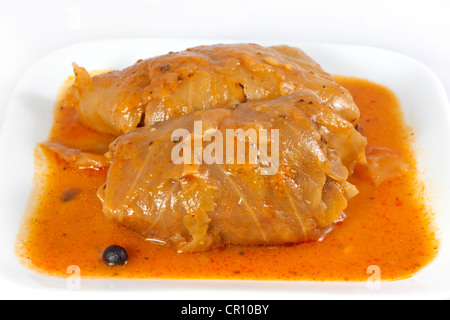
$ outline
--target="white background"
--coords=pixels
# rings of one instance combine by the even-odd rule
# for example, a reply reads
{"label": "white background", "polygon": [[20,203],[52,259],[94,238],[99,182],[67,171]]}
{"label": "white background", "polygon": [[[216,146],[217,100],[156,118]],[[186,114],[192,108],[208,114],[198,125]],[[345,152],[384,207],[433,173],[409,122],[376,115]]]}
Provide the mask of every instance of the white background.
{"label": "white background", "polygon": [[[225,1],[205,0],[193,0],[185,1],[165,0],[145,1],[141,0],[77,1],[50,0],[30,1],[18,0],[12,1],[0,0],[0,125],[3,121],[6,107],[16,82],[24,71],[35,61],[50,52],[68,45],[91,40],[122,38],[167,38],[234,39],[244,42],[256,42],[263,40],[334,43],[364,45],[388,49],[411,56],[429,66],[441,78],[448,95],[450,91],[450,0],[375,0],[305,1],[229,0]],[[27,297],[36,297],[36,292],[21,292],[19,287],[15,292],[3,292],[0,280],[0,299],[16,296]]]}

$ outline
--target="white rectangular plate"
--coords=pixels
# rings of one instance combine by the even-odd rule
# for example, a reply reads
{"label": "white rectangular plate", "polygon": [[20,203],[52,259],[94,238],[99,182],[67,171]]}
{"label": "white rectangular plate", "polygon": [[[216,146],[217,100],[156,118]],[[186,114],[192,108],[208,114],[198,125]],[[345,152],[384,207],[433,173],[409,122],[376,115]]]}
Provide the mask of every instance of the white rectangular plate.
{"label": "white rectangular plate", "polygon": [[[88,298],[95,292],[102,291],[105,297],[161,299],[250,299],[371,298],[450,298],[450,197],[446,198],[450,190],[450,127],[449,104],[444,90],[439,80],[427,67],[412,59],[392,52],[366,47],[302,43],[283,43],[301,48],[329,72],[335,74],[365,78],[391,88],[400,99],[407,122],[415,131],[417,157],[434,211],[441,241],[440,254],[431,264],[409,279],[382,283],[379,289],[372,289],[365,283],[323,282],[243,281],[117,280],[81,280],[81,290],[69,293]],[[42,276],[26,269],[17,261],[13,250],[16,237],[32,186],[33,172],[33,154],[36,144],[47,139],[51,127],[55,100],[63,81],[72,74],[71,63],[75,61],[89,70],[120,69],[128,66],[140,59],[175,51],[198,45],[232,41],[157,39],[135,39],[91,42],[62,49],[45,56],[33,65],[22,77],[13,93],[0,139],[0,246],[2,257],[0,261],[0,277],[4,278],[2,292],[21,292],[17,288],[25,289],[39,298],[61,298],[61,292],[69,292],[67,280]],[[258,42],[263,45],[281,44],[274,42]]]}

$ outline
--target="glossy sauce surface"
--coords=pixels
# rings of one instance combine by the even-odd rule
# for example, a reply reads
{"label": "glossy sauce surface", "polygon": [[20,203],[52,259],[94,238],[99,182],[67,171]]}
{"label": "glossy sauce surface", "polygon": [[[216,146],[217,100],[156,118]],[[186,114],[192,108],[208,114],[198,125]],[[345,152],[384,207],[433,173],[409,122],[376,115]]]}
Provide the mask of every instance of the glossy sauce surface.
{"label": "glossy sauce surface", "polygon": [[[411,145],[414,133],[404,125],[400,106],[394,94],[387,88],[362,79],[336,77],[337,82],[349,90],[362,113],[359,129],[368,139],[368,148],[378,147],[386,148],[402,156],[410,167],[407,173],[388,180],[377,187],[369,178],[366,169],[360,165],[349,181],[359,188],[360,194],[350,201],[345,213],[347,218],[320,242],[278,247],[253,247],[237,246],[196,254],[179,254],[173,248],[144,240],[138,235],[107,219],[102,212],[101,203],[97,197],[97,189],[105,182],[107,169],[97,170],[72,168],[50,151],[38,148],[36,153],[40,169],[35,179],[42,184],[33,208],[26,216],[18,243],[18,254],[25,265],[39,272],[57,276],[68,276],[67,267],[74,265],[80,266],[81,276],[88,277],[194,279],[318,280],[364,281],[371,275],[370,266],[378,266],[383,280],[401,279],[412,275],[430,262],[437,255],[438,246],[433,225],[433,216],[425,204],[425,192],[417,176]],[[112,136],[93,132],[85,128],[79,123],[75,110],[64,106],[62,102],[56,107],[54,124],[49,140],[63,143],[75,149],[79,144],[91,146],[91,151],[101,151],[113,140]],[[109,245],[120,245],[127,250],[130,259],[124,267],[109,267],[102,262],[102,253]]]}

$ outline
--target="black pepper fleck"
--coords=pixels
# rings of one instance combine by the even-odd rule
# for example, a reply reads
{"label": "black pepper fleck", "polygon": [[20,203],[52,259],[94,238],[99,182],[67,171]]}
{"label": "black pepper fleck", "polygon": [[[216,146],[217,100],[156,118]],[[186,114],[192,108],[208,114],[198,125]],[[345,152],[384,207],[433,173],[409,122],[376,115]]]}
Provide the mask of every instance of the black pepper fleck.
{"label": "black pepper fleck", "polygon": [[61,195],[60,200],[63,202],[67,202],[73,200],[81,191],[81,189],[73,188],[75,189],[70,189],[66,191]]}
{"label": "black pepper fleck", "polygon": [[160,71],[165,72],[169,70],[170,69],[170,65],[168,64],[165,65],[160,68]]}

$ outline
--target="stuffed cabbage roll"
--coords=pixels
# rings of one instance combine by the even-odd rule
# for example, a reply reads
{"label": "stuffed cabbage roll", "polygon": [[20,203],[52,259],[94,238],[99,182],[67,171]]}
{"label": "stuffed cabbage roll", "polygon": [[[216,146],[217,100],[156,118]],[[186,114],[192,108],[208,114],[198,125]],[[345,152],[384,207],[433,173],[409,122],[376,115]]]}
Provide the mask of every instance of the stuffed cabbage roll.
{"label": "stuffed cabbage roll", "polygon": [[331,76],[301,50],[287,46],[264,47],[254,44],[234,44],[226,45],[202,46],[141,61],[123,71],[115,71],[91,77],[85,69],[74,64],[75,82],[69,90],[67,101],[75,107],[82,122],[92,129],[117,136],[144,125],[150,125],[195,111],[207,109],[223,103],[239,103],[264,100],[290,94],[303,89],[310,89],[346,120],[355,124],[360,115],[349,92],[334,82]]}
{"label": "stuffed cabbage roll", "polygon": [[[365,161],[364,149],[367,141],[355,128],[345,112],[334,107],[330,99],[323,99],[313,90],[302,90],[295,93],[263,101],[220,105],[205,111],[195,111],[176,118],[134,130],[117,138],[110,148],[111,163],[106,183],[99,190],[99,196],[102,200],[104,213],[112,219],[152,240],[170,243],[183,252],[195,252],[232,244],[257,245],[272,245],[303,242],[322,238],[334,223],[342,218],[348,200],[357,194],[356,188],[347,181],[356,163]],[[175,163],[173,155],[190,151],[189,159],[204,156],[199,161]],[[246,162],[239,163],[238,140],[245,143]],[[191,133],[179,138],[175,133],[181,128]],[[215,144],[215,150],[210,150],[211,143],[219,141],[223,137],[222,149]],[[256,145],[255,163],[250,164],[251,152]],[[194,132],[200,120],[202,125],[202,134]],[[204,160],[207,154],[213,156],[214,162]],[[235,142],[230,150],[227,144],[230,138]],[[248,132],[261,132],[256,138]],[[201,150],[194,148],[196,140]],[[241,128],[245,135],[236,134]],[[232,151],[233,157],[227,158]]]}

